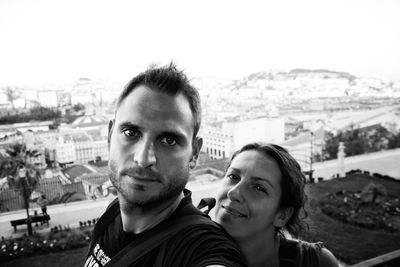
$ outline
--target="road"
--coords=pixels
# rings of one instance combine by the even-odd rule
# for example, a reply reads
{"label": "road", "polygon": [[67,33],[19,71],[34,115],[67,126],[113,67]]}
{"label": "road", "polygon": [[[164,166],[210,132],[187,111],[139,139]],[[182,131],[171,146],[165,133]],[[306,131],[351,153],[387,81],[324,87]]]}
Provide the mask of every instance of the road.
{"label": "road", "polygon": [[[85,221],[100,217],[108,205],[113,199],[112,197],[102,199],[83,201],[57,205],[48,206],[48,210],[47,211],[51,218],[49,226],[45,225],[33,226],[33,230],[40,232],[47,231],[51,228],[59,225],[64,226],[76,227],[79,226],[79,221]],[[13,236],[20,236],[27,232],[27,225],[22,225],[17,227],[17,231],[15,234],[13,228],[10,223],[11,220],[17,219],[26,218],[26,211],[24,210],[17,211],[0,214],[0,236],[8,237]],[[218,183],[204,184],[188,185],[188,187],[192,192],[193,203],[197,205],[202,197],[215,197],[217,191]]]}
{"label": "road", "polygon": [[[52,227],[60,225],[65,226],[75,227],[79,225],[79,221],[85,221],[100,217],[113,198],[99,199],[95,201],[91,200],[71,203],[51,206],[48,207],[48,213],[51,218],[49,227],[45,226],[34,227],[34,231],[47,231]],[[387,174],[400,180],[400,149],[394,149],[394,150],[378,152],[369,154],[345,158],[345,171],[356,169],[367,170],[371,172],[378,172],[382,174]],[[26,214],[25,210],[16,211],[0,214],[0,236],[8,237],[12,235],[21,235],[26,232],[27,227],[23,225],[19,226],[15,234],[10,222],[15,219],[26,218]],[[193,193],[193,202],[196,206],[202,197],[215,197],[218,186],[216,182],[209,184],[192,183],[187,186]],[[323,177],[327,179],[331,178],[332,174],[338,173],[338,165],[337,160],[332,160],[313,164],[314,173],[314,177]]]}
{"label": "road", "polygon": [[[394,149],[390,150],[377,152],[355,156],[345,158],[344,163],[346,172],[354,169],[360,169],[364,171],[370,171],[371,174],[375,172],[385,175],[388,175],[397,179],[400,179],[400,149]],[[327,179],[331,177],[333,173],[334,174],[339,173],[338,159],[315,163],[313,165],[314,173],[314,177],[323,177]]]}

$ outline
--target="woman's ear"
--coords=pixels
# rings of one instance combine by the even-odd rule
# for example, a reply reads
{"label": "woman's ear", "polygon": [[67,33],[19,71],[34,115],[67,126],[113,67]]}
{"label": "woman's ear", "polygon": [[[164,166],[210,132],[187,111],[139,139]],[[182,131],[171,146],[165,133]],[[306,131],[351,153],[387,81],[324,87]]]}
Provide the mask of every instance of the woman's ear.
{"label": "woman's ear", "polygon": [[280,228],[284,227],[291,217],[293,213],[293,208],[291,207],[287,207],[289,208],[284,208],[279,210],[275,217],[274,222],[274,226],[278,228]]}

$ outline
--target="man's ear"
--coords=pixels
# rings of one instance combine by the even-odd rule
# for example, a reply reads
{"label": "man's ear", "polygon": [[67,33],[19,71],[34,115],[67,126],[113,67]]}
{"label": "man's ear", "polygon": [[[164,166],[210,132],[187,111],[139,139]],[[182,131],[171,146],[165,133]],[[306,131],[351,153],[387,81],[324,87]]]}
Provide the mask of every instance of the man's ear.
{"label": "man's ear", "polygon": [[203,139],[201,137],[197,137],[193,140],[192,149],[192,158],[195,162],[196,161],[200,153],[203,143]]}
{"label": "man's ear", "polygon": [[293,213],[293,208],[291,207],[287,208],[283,208],[279,210],[275,217],[274,222],[274,226],[278,228],[280,228],[284,227],[291,217]]}
{"label": "man's ear", "polygon": [[108,136],[107,140],[108,144],[108,149],[110,148],[110,144],[112,132],[115,124],[115,119],[113,119],[109,121],[108,130]]}

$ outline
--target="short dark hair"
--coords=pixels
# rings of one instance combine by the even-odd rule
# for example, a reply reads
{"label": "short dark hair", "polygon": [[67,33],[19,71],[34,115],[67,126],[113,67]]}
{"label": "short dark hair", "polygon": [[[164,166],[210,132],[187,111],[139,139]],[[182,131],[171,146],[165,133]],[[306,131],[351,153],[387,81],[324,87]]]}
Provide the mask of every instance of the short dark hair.
{"label": "short dark hair", "polygon": [[[233,159],[239,154],[245,151],[251,150],[255,150],[263,154],[271,157],[275,160],[279,167],[281,172],[281,191],[282,191],[279,208],[286,208],[293,207],[293,214],[283,228],[293,236],[297,237],[300,231],[305,228],[305,224],[300,217],[300,211],[303,210],[305,217],[307,214],[304,208],[304,206],[307,199],[305,192],[305,187],[306,179],[298,162],[290,155],[288,151],[279,145],[271,144],[252,143],[244,146],[233,154],[228,164],[226,169],[228,169]],[[277,233],[283,235],[282,229],[278,229]]]}
{"label": "short dark hair", "polygon": [[145,71],[134,77],[123,89],[117,101],[117,110],[124,99],[137,87],[143,85],[148,87],[153,90],[175,96],[181,93],[187,98],[194,118],[194,137],[196,136],[199,130],[201,122],[201,112],[200,97],[197,89],[190,84],[188,79],[182,70],[179,70],[174,63],[170,63],[168,66],[158,67],[156,65],[152,65]]}

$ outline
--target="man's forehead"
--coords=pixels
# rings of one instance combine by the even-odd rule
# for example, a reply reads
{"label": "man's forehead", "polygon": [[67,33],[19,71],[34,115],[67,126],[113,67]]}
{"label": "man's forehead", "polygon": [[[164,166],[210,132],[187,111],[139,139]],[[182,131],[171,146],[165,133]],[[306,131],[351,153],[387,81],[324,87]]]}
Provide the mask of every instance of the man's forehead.
{"label": "man's forehead", "polygon": [[166,98],[157,94],[151,97],[143,92],[139,92],[139,94],[133,94],[127,97],[124,102],[122,102],[116,113],[115,120],[117,127],[137,127],[144,131],[150,131],[155,134],[170,132],[185,136],[192,136],[194,129],[194,120],[192,112],[185,99],[169,98],[174,96],[169,96]]}
{"label": "man's forehead", "polygon": [[148,119],[159,119],[159,117],[166,121],[166,123],[190,123],[194,127],[194,115],[188,99],[184,94],[180,93],[173,95],[151,89],[145,86],[139,86],[128,95],[125,98],[116,109],[116,117],[120,117],[121,119],[131,117],[145,117]]}

